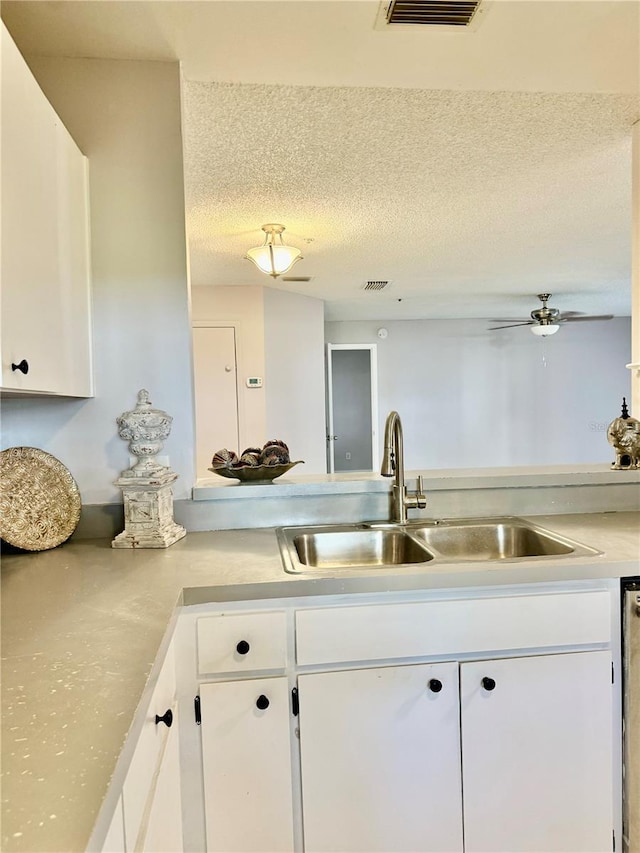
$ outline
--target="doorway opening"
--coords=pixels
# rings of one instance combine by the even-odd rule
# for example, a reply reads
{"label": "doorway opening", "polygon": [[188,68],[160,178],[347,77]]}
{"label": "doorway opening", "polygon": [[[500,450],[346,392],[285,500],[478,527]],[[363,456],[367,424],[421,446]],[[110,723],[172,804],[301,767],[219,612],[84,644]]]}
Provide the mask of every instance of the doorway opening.
{"label": "doorway opening", "polygon": [[327,344],[326,362],[327,374],[327,469],[329,473],[357,471],[373,471],[378,463],[378,411],[377,348],[375,344]]}

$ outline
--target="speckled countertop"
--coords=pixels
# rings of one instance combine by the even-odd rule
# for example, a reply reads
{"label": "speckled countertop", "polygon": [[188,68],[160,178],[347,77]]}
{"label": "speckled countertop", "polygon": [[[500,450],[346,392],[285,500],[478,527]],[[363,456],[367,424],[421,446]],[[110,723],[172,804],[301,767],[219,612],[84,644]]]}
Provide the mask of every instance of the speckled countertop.
{"label": "speckled countertop", "polygon": [[601,513],[584,515],[555,515],[535,518],[536,523],[604,552],[602,556],[583,560],[551,558],[528,563],[459,564],[398,571],[354,572],[333,576],[285,575],[273,529],[263,529],[192,533],[167,550],[114,551],[107,540],[78,541],[47,552],[2,557],[2,851],[71,851],[84,850],[163,636],[183,590],[186,603],[208,601],[385,589],[427,589],[635,575],[640,574],[640,516],[636,513]]}

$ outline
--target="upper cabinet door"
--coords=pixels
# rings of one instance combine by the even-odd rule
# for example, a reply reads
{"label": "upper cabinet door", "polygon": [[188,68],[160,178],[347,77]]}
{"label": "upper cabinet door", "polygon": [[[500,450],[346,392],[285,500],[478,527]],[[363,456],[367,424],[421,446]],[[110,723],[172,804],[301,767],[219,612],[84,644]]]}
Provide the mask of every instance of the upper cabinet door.
{"label": "upper cabinet door", "polygon": [[462,751],[466,853],[552,853],[601,853],[612,848],[613,814],[612,757],[612,694],[610,653],[604,651],[538,656],[461,664]]}
{"label": "upper cabinet door", "polygon": [[360,853],[415,851],[438,853],[463,850],[460,762],[458,663],[439,663],[300,675],[298,679],[304,842],[305,853],[325,851]]}
{"label": "upper cabinet door", "polygon": [[1,298],[2,389],[83,397],[92,396],[88,184],[88,163],[42,92],[3,24],[2,29],[2,111],[1,212],[2,224]]}

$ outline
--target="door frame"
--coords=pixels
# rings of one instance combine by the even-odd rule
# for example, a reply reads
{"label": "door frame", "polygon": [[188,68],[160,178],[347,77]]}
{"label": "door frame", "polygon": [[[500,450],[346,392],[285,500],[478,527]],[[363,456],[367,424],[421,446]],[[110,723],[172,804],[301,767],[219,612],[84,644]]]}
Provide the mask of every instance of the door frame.
{"label": "door frame", "polygon": [[326,423],[327,469],[330,474],[335,473],[335,459],[333,439],[333,432],[334,416],[333,412],[332,361],[332,352],[339,350],[368,350],[370,354],[371,408],[371,428],[372,470],[375,471],[376,461],[379,457],[378,422],[378,387],[377,344],[338,344],[326,343]]}

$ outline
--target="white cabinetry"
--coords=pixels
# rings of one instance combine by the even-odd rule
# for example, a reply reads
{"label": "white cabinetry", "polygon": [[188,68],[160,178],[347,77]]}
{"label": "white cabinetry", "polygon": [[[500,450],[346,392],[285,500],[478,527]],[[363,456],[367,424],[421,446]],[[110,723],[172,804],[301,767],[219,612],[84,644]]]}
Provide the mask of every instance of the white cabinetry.
{"label": "white cabinetry", "polygon": [[171,853],[182,850],[182,828],[179,762],[179,750],[174,647],[170,645],[144,716],[142,725],[122,790],[127,851],[140,850],[158,853]]}
{"label": "white cabinetry", "polygon": [[611,762],[611,658],[609,652],[586,652],[464,663],[460,666],[461,706],[458,697],[458,663],[400,666],[300,676],[300,727],[305,851],[454,851],[504,853],[552,851],[582,853],[604,851],[611,847],[613,824]]}
{"label": "white cabinetry", "polygon": [[207,850],[219,853],[241,853],[245,851],[293,851],[293,826],[289,694],[287,678],[281,677],[205,684],[201,686],[202,734]]}
{"label": "white cabinetry", "polygon": [[122,798],[120,795],[102,846],[102,853],[125,853],[126,847],[124,832],[124,824],[123,815]]}
{"label": "white cabinetry", "polygon": [[596,651],[464,663],[461,667],[462,770],[463,774],[465,851],[500,853],[552,851],[556,853],[601,853],[612,848],[613,807],[612,784],[612,706],[611,653]]}
{"label": "white cabinetry", "polygon": [[173,725],[166,734],[165,747],[157,766],[153,789],[149,793],[147,810],[139,846],[134,849],[148,853],[178,853],[183,850],[183,840],[181,802],[179,733],[177,721],[174,715]]}
{"label": "white cabinetry", "polygon": [[367,669],[304,675],[299,676],[301,760],[305,851],[420,851],[436,853],[462,850],[462,802],[460,772],[460,738],[458,684],[458,666],[454,662]]}
{"label": "white cabinetry", "polygon": [[[307,853],[385,853],[420,850],[426,853],[599,853],[612,848],[613,834],[620,824],[618,791],[613,777],[619,772],[619,698],[611,677],[617,639],[612,593],[603,581],[556,588],[551,585],[451,592],[301,598],[256,608],[257,602],[190,618],[196,664],[191,691],[200,693],[206,847],[209,852],[303,850]],[[291,689],[297,687],[297,702],[291,702]]]}
{"label": "white cabinetry", "polygon": [[139,708],[117,764],[108,794],[95,826],[87,849],[107,853],[180,853],[183,849],[180,749],[176,692],[175,650],[172,642],[165,655],[159,658]]}
{"label": "white cabinetry", "polygon": [[1,315],[2,391],[17,393],[35,393],[85,397],[92,395],[88,189],[88,164],[39,87],[7,31],[2,24],[1,65],[1,126],[1,222],[2,236],[1,281]]}
{"label": "white cabinetry", "polygon": [[[201,724],[206,834],[206,850],[218,853],[240,853],[244,851],[292,851],[294,826],[289,681],[283,675],[287,662],[287,623],[285,611],[226,613],[201,618],[196,622],[198,673],[225,679],[200,684]],[[259,677],[266,671],[273,673],[272,677]]]}

